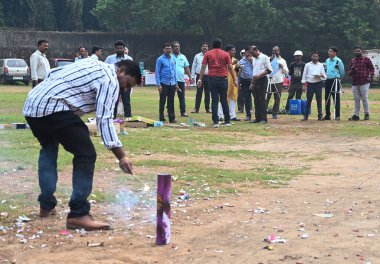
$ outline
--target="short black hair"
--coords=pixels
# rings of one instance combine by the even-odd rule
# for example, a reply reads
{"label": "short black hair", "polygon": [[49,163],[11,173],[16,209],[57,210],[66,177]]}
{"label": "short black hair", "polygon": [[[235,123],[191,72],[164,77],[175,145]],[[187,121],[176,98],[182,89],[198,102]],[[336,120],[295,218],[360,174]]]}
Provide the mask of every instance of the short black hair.
{"label": "short black hair", "polygon": [[205,45],[209,46],[208,42],[207,41],[203,41],[205,42],[202,42],[202,46]]}
{"label": "short black hair", "polygon": [[353,50],[359,49],[363,51],[363,48],[361,46],[357,46],[353,48],[355,49]]}
{"label": "short black hair", "polygon": [[78,50],[79,52],[81,48],[85,48],[83,49],[87,50],[85,46],[79,46]]}
{"label": "short black hair", "polygon": [[114,44],[115,49],[116,47],[117,46],[121,46],[125,47],[125,42],[122,40],[117,40]]}
{"label": "short black hair", "polygon": [[213,48],[221,48],[222,46],[222,40],[219,38],[215,38],[213,41],[213,45],[212,43]]}
{"label": "short black hair", "polygon": [[336,53],[338,53],[338,49],[334,46],[330,46],[329,49],[330,49]]}
{"label": "short black hair", "polygon": [[95,45],[95,46],[92,47],[92,54],[94,54],[98,51],[102,49],[101,47]]}
{"label": "short black hair", "polygon": [[37,44],[39,45],[37,46],[39,46],[44,43],[48,43],[48,41],[46,40],[39,40]]}
{"label": "short black hair", "polygon": [[249,45],[245,47],[245,51],[248,52],[252,47],[252,45]]}
{"label": "short black hair", "polygon": [[172,47],[176,44],[180,45],[179,41],[172,41],[171,44]]}
{"label": "short black hair", "polygon": [[319,56],[318,51],[314,51],[311,53],[311,57],[312,56],[315,54]]}
{"label": "short black hair", "polygon": [[121,69],[122,69],[125,75],[130,75],[130,76],[135,78],[136,80],[136,84],[140,85],[141,83],[141,71],[139,66],[138,63],[131,60],[124,60],[117,62],[115,65]]}
{"label": "short black hair", "polygon": [[258,47],[253,45],[252,48],[253,51],[256,51],[254,50],[258,51],[259,50]]}
{"label": "short black hair", "polygon": [[171,43],[167,42],[163,44],[163,48],[170,47],[171,47]]}
{"label": "short black hair", "polygon": [[233,45],[227,45],[225,49],[225,51],[229,51],[235,48],[235,46]]}

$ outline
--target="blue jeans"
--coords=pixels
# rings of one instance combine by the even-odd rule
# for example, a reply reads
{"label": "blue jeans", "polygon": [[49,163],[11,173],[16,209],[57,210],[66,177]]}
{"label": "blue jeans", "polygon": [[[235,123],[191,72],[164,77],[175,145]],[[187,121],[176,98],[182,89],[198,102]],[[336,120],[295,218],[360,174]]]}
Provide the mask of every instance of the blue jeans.
{"label": "blue jeans", "polygon": [[218,107],[219,99],[222,106],[224,117],[225,124],[226,123],[230,123],[230,119],[229,108],[227,100],[228,81],[227,77],[210,77],[209,75],[209,88],[211,92],[211,96],[212,100],[211,104],[212,108],[212,119],[214,124],[218,123],[219,122],[218,111]]}
{"label": "blue jeans", "polygon": [[73,174],[72,178],[73,190],[69,203],[70,211],[68,218],[88,215],[90,210],[90,205],[87,199],[92,190],[93,179],[96,157],[95,149],[90,138],[88,129],[81,119],[70,111],[65,111],[38,118],[25,117],[34,135],[38,140],[41,146],[38,164],[38,175],[41,192],[38,198],[41,208],[45,210],[51,210],[56,206],[57,201],[54,195],[58,178],[57,169],[57,162],[59,143],[63,146],[65,150],[73,154]]}

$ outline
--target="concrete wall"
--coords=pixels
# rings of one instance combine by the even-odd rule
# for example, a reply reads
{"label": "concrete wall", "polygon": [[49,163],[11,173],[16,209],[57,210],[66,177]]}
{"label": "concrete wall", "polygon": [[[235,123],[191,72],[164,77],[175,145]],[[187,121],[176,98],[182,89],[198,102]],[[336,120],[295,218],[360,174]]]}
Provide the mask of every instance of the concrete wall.
{"label": "concrete wall", "polygon": [[[91,53],[91,47],[95,45],[102,47],[104,58],[110,54],[114,53],[114,48],[113,43],[117,40],[124,40],[130,51],[130,56],[132,56],[136,62],[144,62],[145,69],[154,70],[155,61],[158,56],[162,54],[162,47],[163,43],[177,40],[181,42],[181,52],[186,55],[190,63],[192,63],[194,55],[200,51],[201,44],[204,39],[202,36],[186,34],[173,33],[153,33],[141,35],[136,34],[122,33],[86,32],[48,32],[38,31],[34,32],[28,31],[0,31],[0,58],[10,58],[14,57],[23,58],[29,63],[29,57],[36,49],[37,41],[41,39],[47,39],[49,42],[49,50],[47,54],[48,58],[58,57],[69,58],[75,58],[78,47],[84,45]],[[271,49],[274,45],[280,46],[282,54],[289,62],[293,60],[294,44],[285,42],[281,43],[275,42],[235,42],[238,54],[247,44],[255,44],[265,53],[270,55]],[[230,43],[222,43],[225,45]],[[209,42],[211,47],[211,40]]]}

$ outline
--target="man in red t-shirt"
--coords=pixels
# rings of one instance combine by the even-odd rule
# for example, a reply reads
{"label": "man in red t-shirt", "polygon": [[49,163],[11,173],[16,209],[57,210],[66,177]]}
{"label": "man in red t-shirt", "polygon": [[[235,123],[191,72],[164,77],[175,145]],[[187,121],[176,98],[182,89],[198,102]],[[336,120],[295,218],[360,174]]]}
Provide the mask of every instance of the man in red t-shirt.
{"label": "man in red t-shirt", "polygon": [[370,84],[374,75],[374,67],[370,59],[362,55],[363,51],[362,47],[355,47],[354,51],[355,57],[351,61],[348,73],[352,78],[352,91],[354,96],[355,102],[355,111],[353,116],[348,119],[351,121],[356,121],[360,120],[359,114],[360,112],[360,100],[362,100],[365,114],[364,120],[369,120],[369,104],[368,95]]}
{"label": "man in red t-shirt", "polygon": [[205,53],[200,74],[197,85],[198,87],[202,87],[202,79],[207,65],[208,66],[209,88],[211,92],[212,102],[212,113],[213,127],[219,127],[218,107],[219,99],[223,109],[224,118],[225,126],[231,126],[230,121],[229,107],[227,101],[228,80],[227,77],[229,71],[233,79],[234,85],[237,86],[237,81],[236,77],[229,54],[221,49],[222,45],[222,40],[217,38],[213,40],[213,49]]}

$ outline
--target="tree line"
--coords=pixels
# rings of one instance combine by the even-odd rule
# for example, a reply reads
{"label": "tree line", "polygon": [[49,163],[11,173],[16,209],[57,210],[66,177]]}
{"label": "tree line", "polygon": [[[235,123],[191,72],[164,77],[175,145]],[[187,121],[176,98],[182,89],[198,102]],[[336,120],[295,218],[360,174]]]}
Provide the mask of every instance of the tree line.
{"label": "tree line", "polygon": [[320,0],[237,0],[233,1],[225,0],[114,0],[14,0],[10,1],[0,0],[0,28],[8,30],[75,31],[93,31],[126,32],[142,34],[152,32],[181,32],[202,35],[207,39],[217,36],[229,41],[250,40],[255,41],[284,41],[293,42],[300,48],[307,47],[311,50],[326,45],[334,44],[343,49],[349,49],[356,45],[361,45],[369,48],[379,46],[380,34],[376,34],[380,28],[380,0],[336,0],[332,1]]}

